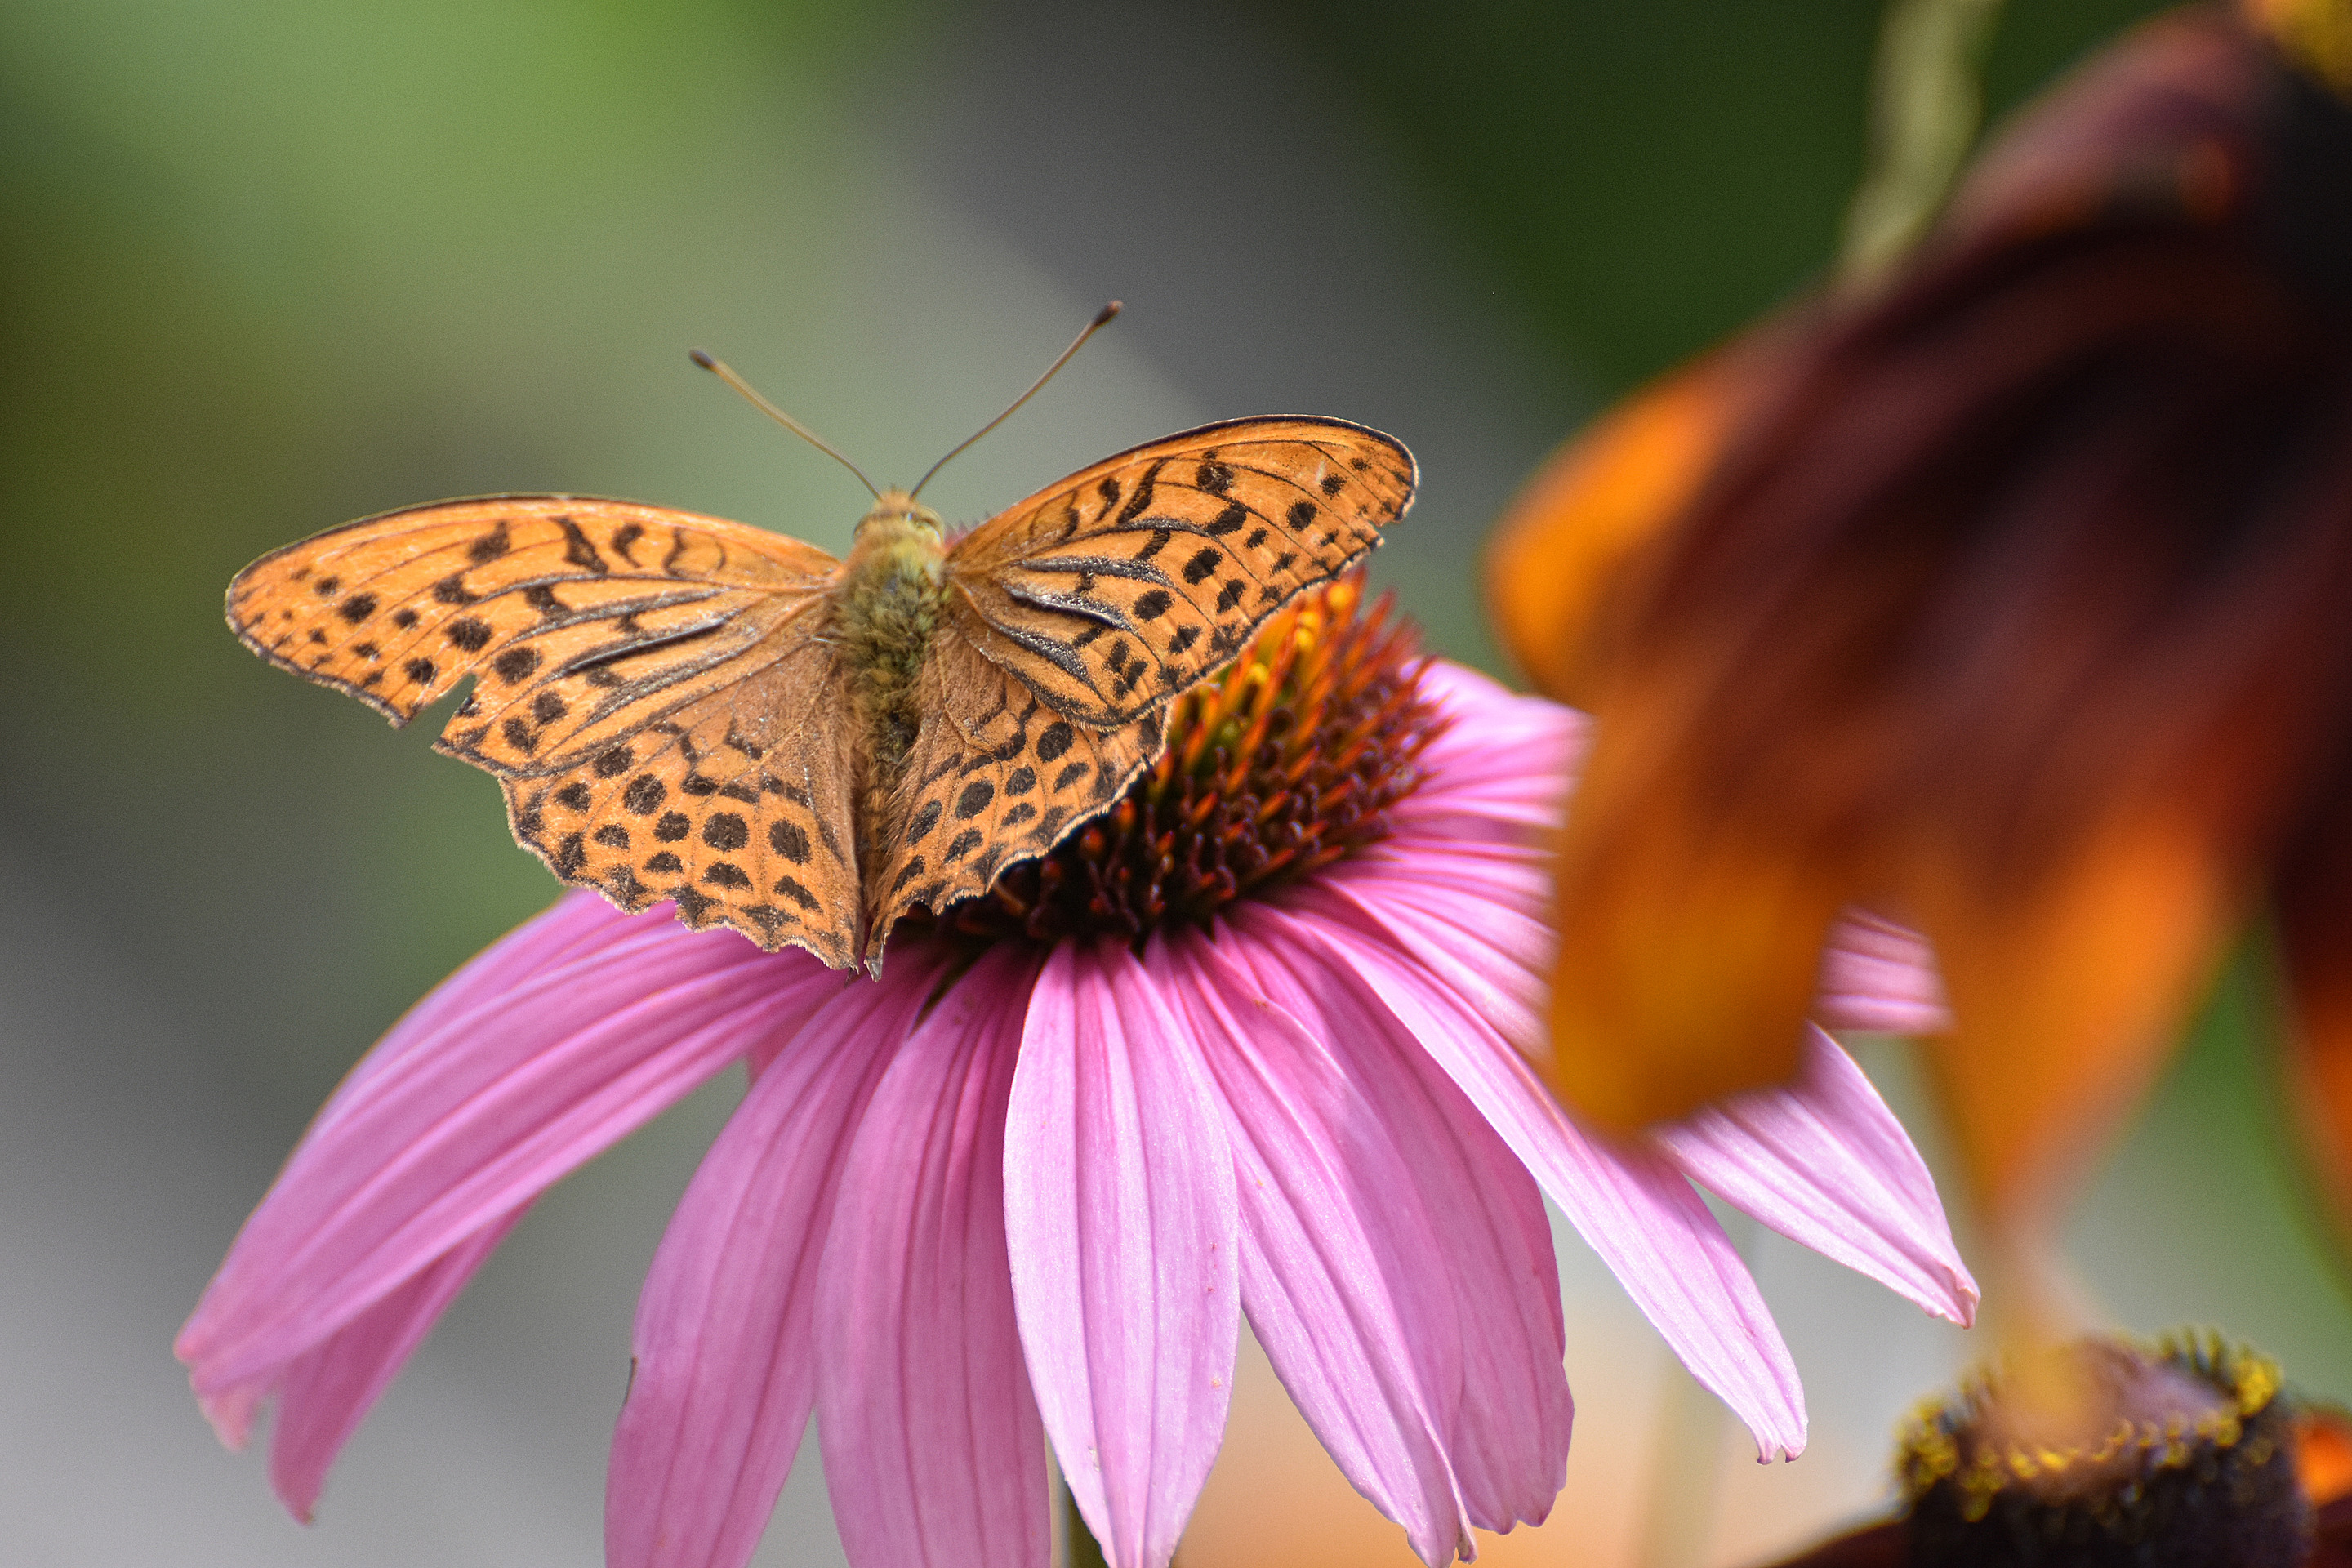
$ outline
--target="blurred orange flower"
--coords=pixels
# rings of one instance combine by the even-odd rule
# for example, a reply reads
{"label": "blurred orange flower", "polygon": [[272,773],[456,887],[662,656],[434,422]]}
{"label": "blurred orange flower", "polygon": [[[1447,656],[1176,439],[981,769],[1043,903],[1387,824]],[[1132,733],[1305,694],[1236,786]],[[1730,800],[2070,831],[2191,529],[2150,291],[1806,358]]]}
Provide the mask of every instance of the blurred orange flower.
{"label": "blurred orange flower", "polygon": [[2168,14],[2125,37],[2026,111],[1978,163],[1929,241],[1866,295],[1806,301],[1634,397],[1556,456],[1516,504],[1491,547],[1488,589],[1506,645],[1538,687],[1601,719],[1560,852],[1552,1078],[1564,1099],[1603,1127],[1631,1129],[1792,1072],[1824,930],[1854,903],[1918,924],[1938,950],[1958,1031],[1932,1058],[1979,1199],[2010,1236],[2045,1218],[2071,1168],[2143,1091],[2226,946],[2263,908],[2273,912],[2300,1025],[2284,1059],[2325,1179],[2352,1215],[2352,109],[2328,87],[2327,50],[2352,37],[2347,0],[2281,3],[2268,24],[2203,7]]}

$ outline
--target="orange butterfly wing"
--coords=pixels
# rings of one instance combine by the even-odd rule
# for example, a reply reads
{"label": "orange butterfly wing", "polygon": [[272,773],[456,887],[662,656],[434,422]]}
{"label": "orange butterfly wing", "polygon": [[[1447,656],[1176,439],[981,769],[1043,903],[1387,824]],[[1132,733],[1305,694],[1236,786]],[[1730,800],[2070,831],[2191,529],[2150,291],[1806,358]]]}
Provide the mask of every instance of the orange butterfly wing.
{"label": "orange butterfly wing", "polygon": [[950,546],[948,606],[923,668],[922,724],[879,839],[873,943],[916,907],[938,911],[985,889],[1005,866],[1037,857],[1113,800],[1160,752],[1168,703],[1244,648],[1255,627],[1294,596],[1358,563],[1411,503],[1417,470],[1409,451],[1389,437],[1336,419],[1263,418],[1221,423],[1167,437],[1092,466],[985,522]]}
{"label": "orange butterfly wing", "polygon": [[731,923],[767,949],[793,942],[845,964],[855,946],[859,902],[843,671],[821,635],[837,563],[819,549],[735,522],[632,503],[558,495],[448,501],[360,521],[261,557],[231,583],[227,619],[243,641],[276,664],[358,697],[402,724],[467,674],[478,679],[436,745],[500,777],[517,837],[566,881],[596,886],[629,909],[675,898],[689,924]]}
{"label": "orange butterfly wing", "polygon": [[1097,463],[985,522],[952,544],[947,560],[951,605],[970,614],[965,635],[988,658],[1018,676],[1048,705],[1069,719],[1108,730],[1155,708],[1208,676],[1240,650],[1257,624],[1302,591],[1343,573],[1380,543],[1380,530],[1402,517],[1412,502],[1418,469],[1408,450],[1390,437],[1338,419],[1266,417],[1223,422],[1168,437]]}

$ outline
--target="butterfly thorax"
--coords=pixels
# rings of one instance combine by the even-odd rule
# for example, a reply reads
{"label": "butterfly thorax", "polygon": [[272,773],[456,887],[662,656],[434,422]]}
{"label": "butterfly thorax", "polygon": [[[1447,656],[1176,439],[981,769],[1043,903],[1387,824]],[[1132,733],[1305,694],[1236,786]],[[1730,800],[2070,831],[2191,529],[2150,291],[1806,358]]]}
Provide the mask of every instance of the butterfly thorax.
{"label": "butterfly thorax", "polygon": [[886,791],[894,784],[921,725],[918,682],[944,603],[942,528],[939,516],[894,489],[886,492],[858,526],[834,596],[834,630],[849,674],[861,729],[868,741],[874,784]]}

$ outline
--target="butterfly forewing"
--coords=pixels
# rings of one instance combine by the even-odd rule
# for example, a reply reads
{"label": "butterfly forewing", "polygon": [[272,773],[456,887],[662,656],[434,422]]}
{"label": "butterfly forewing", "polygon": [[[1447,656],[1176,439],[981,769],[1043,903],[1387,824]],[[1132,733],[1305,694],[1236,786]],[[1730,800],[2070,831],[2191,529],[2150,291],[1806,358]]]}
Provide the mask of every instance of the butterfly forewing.
{"label": "butterfly forewing", "polygon": [[[482,675],[474,712],[453,720],[444,737],[460,754],[488,767],[545,768],[577,750],[581,718],[606,704],[624,653],[635,690],[690,700],[674,673],[713,664],[715,647],[750,647],[779,615],[822,594],[837,564],[824,551],[730,521],[627,503],[553,495],[448,501],[360,521],[260,558],[231,582],[228,621],[255,651],[310,679],[351,692],[403,723],[470,672]],[[563,699],[567,721],[551,737],[531,706],[548,692]],[[529,723],[533,742],[525,746],[508,721]]]}
{"label": "butterfly forewing", "polygon": [[1005,511],[957,542],[948,559],[952,595],[979,622],[974,643],[1066,718],[1110,728],[1165,703],[1233,658],[1259,622],[1301,591],[1339,574],[1380,543],[1380,529],[1401,517],[1412,500],[1417,473],[1411,455],[1391,437],[1345,422],[1296,417],[1232,421],[1172,437],[1097,465]]}
{"label": "butterfly forewing", "polygon": [[897,920],[919,907],[938,911],[986,890],[1004,866],[1037,857],[1113,800],[1160,749],[1165,714],[1158,709],[1109,731],[1071,721],[1042,702],[1019,677],[979,653],[968,638],[972,624],[951,606],[948,626],[933,638],[923,673],[923,721],[890,806],[875,880],[877,914],[869,940],[877,951]]}
{"label": "butterfly forewing", "polygon": [[596,885],[631,909],[672,897],[693,925],[726,920],[768,947],[799,942],[836,963],[849,963],[860,912],[840,670],[818,632],[837,562],[815,547],[728,521],[620,501],[531,495],[446,502],[361,521],[261,558],[230,584],[229,622],[256,651],[312,679],[349,691],[403,723],[469,673],[477,683],[436,744],[502,777],[516,833],[568,881]]}

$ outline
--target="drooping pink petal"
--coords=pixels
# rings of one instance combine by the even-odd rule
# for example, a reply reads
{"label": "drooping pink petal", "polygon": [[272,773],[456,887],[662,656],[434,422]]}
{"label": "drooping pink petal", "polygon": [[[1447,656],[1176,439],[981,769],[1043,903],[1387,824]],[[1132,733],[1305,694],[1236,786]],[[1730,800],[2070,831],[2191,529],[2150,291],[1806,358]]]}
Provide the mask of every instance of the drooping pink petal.
{"label": "drooping pink petal", "polygon": [[[1256,1008],[1245,1028],[1220,990],[1255,993],[1255,983],[1229,976],[1229,966],[1180,941],[1175,958],[1156,942],[1149,961],[1181,1005],[1230,1111],[1240,1196],[1242,1304],[1277,1374],[1327,1451],[1357,1489],[1402,1526],[1417,1554],[1435,1563],[1475,1543],[1446,1445],[1461,1365],[1453,1296],[1444,1279],[1443,1247],[1410,1184],[1391,1203],[1388,1190],[1402,1162],[1385,1130],[1361,1110],[1338,1063],[1301,1025],[1276,1007]],[[1361,1183],[1368,1163],[1381,1179],[1369,1190]]]}
{"label": "drooping pink petal", "polygon": [[1238,1338],[1237,1211],[1233,1152],[1197,1047],[1140,965],[1118,942],[1059,943],[1041,973],[1028,1010],[1008,1121],[1005,1159],[1007,1226],[1020,1331],[1043,1417],[1074,1498],[1115,1568],[1166,1568],[1219,1446],[1227,1410]]}
{"label": "drooping pink petal", "polygon": [[1953,1025],[1931,948],[1924,937],[1904,926],[1860,910],[1848,910],[1831,928],[1824,946],[1814,1016],[1823,1026],[1833,1029],[1904,1034],[1937,1034],[1949,1031]]}
{"label": "drooping pink petal", "polygon": [[1808,1026],[1799,1077],[1787,1087],[1749,1092],[1652,1131],[1652,1138],[1684,1172],[1728,1203],[1788,1237],[1885,1284],[1930,1312],[1966,1325],[1972,1321],[1979,1291],[1954,1246],[1931,1176],[1898,1121],[1847,1054],[1818,1028]]}
{"label": "drooping pink petal", "polygon": [[1360,871],[1344,864],[1316,882],[1286,889],[1278,905],[1318,927],[1367,932],[1389,956],[1466,1003],[1479,1018],[1523,1053],[1546,1048],[1548,979],[1557,942],[1549,921],[1524,909],[1481,899],[1475,890],[1424,885],[1417,878],[1369,866]]}
{"label": "drooping pink petal", "polygon": [[1460,1093],[1349,975],[1307,985],[1227,929],[1213,942],[1189,931],[1152,949],[1150,961],[1183,1001],[1234,1121],[1244,1219],[1243,1301],[1278,1374],[1349,1480],[1405,1529],[1417,1552],[1433,1565],[1475,1548],[1468,1526],[1501,1529],[1545,1515],[1562,1482],[1572,1406],[1561,1366],[1562,1324],[1549,1228],[1535,1184]]}
{"label": "drooping pink petal", "polygon": [[[1443,933],[1401,931],[1411,912],[1381,911],[1349,900],[1336,881],[1314,905],[1314,919],[1263,903],[1237,912],[1234,926],[1304,951],[1327,950],[1333,963],[1352,967],[1468,1097],[1613,1272],[1685,1364],[1750,1427],[1762,1458],[1801,1453],[1805,1439],[1804,1395],[1792,1360],[1740,1257],[1696,1191],[1660,1153],[1637,1145],[1602,1145],[1578,1130],[1483,1009],[1491,996],[1507,1008],[1512,1000],[1461,964],[1431,960]],[[1467,994],[1453,987],[1458,974],[1481,986]]]}
{"label": "drooping pink petal", "polygon": [[777,1029],[787,1032],[838,984],[820,963],[799,953],[764,954],[728,931],[695,933],[654,917],[624,917],[578,931],[579,906],[565,902],[508,939],[525,951],[549,924],[574,928],[574,937],[541,967],[507,966],[504,986],[490,984],[503,943],[468,968],[470,1005],[424,1008],[424,1026],[402,1030],[382,1061],[370,1060],[314,1124],[239,1236],[176,1345],[200,1398],[225,1394],[238,1384],[272,1384],[284,1365],[488,1226],[528,1204],[554,1181],[682,1097]]}
{"label": "drooping pink petal", "polygon": [[816,1311],[818,1426],[835,1520],[852,1568],[1047,1568],[1052,1537],[1044,1435],[1019,1342],[1005,1236],[1003,1177],[1006,1109],[1037,959],[1003,944],[984,955],[912,1033],[875,1093],[848,1156],[820,1270]]}
{"label": "drooping pink petal", "polygon": [[609,1568],[737,1568],[751,1558],[797,1450],[814,1399],[818,1350],[812,1332],[818,1271],[845,1157],[871,1096],[940,973],[941,950],[911,945],[895,952],[887,979],[874,983],[827,978],[829,998],[753,1083],[690,1183],[652,1262],[635,1319],[632,1380],[615,1430],[607,1478],[606,1539]]}
{"label": "drooping pink petal", "polygon": [[268,1472],[271,1486],[290,1514],[309,1523],[324,1479],[337,1455],[427,1332],[526,1212],[520,1208],[478,1232],[288,1364],[278,1389],[278,1410],[272,1427]]}
{"label": "drooping pink petal", "polygon": [[[1421,1187],[1425,1206],[1445,1236],[1462,1347],[1462,1390],[1450,1431],[1451,1449],[1474,1524],[1496,1531],[1545,1518],[1563,1482],[1573,1407],[1562,1364],[1564,1331],[1551,1234],[1536,1183],[1493,1128],[1360,975],[1330,962],[1328,951],[1264,941],[1262,933],[1234,934],[1234,950],[1246,961],[1269,1004],[1289,1012],[1334,1051],[1366,1091],[1405,1158],[1400,1172]],[[1380,1190],[1377,1173],[1366,1172],[1372,1191]]]}

